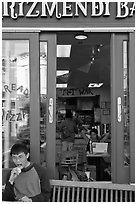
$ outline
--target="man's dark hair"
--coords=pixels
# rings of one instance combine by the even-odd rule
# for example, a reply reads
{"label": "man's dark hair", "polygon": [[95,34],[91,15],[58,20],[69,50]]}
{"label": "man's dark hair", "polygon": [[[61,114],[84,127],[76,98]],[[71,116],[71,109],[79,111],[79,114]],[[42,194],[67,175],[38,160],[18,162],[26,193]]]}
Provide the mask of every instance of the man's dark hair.
{"label": "man's dark hair", "polygon": [[94,128],[92,128],[90,132],[90,133],[93,132],[97,134],[98,136],[98,130]]}
{"label": "man's dark hair", "polygon": [[98,130],[94,128],[92,128],[90,132],[90,135],[92,131],[93,132],[97,135],[96,136],[97,141],[99,141],[98,132]]}
{"label": "man's dark hair", "polygon": [[72,114],[71,110],[67,109],[66,112],[66,118],[72,118],[73,115]]}
{"label": "man's dark hair", "polygon": [[29,149],[28,148],[25,144],[21,143],[17,143],[13,145],[10,152],[11,157],[14,153],[14,156],[16,154],[20,154],[18,153],[25,152],[23,153],[28,154],[29,153]]}

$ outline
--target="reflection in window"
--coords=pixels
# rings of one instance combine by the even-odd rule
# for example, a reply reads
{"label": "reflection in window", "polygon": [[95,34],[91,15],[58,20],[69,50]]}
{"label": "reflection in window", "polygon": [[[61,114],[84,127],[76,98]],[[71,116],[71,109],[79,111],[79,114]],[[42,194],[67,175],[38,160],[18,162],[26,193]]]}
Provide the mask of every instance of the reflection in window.
{"label": "reflection in window", "polygon": [[29,79],[29,40],[3,40],[2,45],[2,154],[3,158],[2,159],[2,164],[3,168],[11,167],[12,163],[11,163],[9,154],[11,146],[18,140],[22,140],[26,143],[28,143],[29,139],[30,132],[29,127],[29,103],[30,99],[29,96],[30,92]]}
{"label": "reflection in window", "polygon": [[129,81],[128,64],[128,59],[127,61],[128,57],[127,58],[128,54],[128,47],[127,49],[128,44],[127,41],[123,41],[123,83],[124,93],[123,102],[124,100],[123,105],[123,110],[124,118],[123,116],[124,122],[124,165],[127,166],[128,166],[130,162],[129,147],[129,138],[130,134],[129,129],[129,121],[130,123],[129,118]]}
{"label": "reflection in window", "polygon": [[42,166],[45,166],[46,164],[45,156],[46,146],[46,106],[47,88],[47,42],[40,42],[40,134],[41,152],[41,162]]}

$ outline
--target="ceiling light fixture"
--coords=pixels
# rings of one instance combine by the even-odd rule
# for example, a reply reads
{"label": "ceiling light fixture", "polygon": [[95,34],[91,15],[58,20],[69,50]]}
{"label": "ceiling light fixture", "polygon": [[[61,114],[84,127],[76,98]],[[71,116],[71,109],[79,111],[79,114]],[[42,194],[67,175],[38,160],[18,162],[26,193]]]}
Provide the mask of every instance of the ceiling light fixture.
{"label": "ceiling light fixture", "polygon": [[56,84],[56,88],[67,88],[67,84]]}
{"label": "ceiling light fixture", "polygon": [[95,59],[96,58],[92,56],[91,59],[91,61],[94,61]]}
{"label": "ceiling light fixture", "polygon": [[95,60],[96,55],[100,53],[101,51],[101,47],[104,45],[100,44],[98,45],[97,45],[94,47],[92,47],[91,52],[91,62],[90,62],[92,65]]}
{"label": "ceiling light fixture", "polygon": [[60,57],[70,57],[71,47],[71,45],[57,45],[57,55],[58,59]]}
{"label": "ceiling light fixture", "polygon": [[87,39],[87,36],[85,35],[77,35],[74,37],[78,40],[83,40]]}
{"label": "ceiling light fixture", "polygon": [[57,76],[61,76],[65,74],[68,74],[69,72],[69,70],[57,70],[56,74]]}

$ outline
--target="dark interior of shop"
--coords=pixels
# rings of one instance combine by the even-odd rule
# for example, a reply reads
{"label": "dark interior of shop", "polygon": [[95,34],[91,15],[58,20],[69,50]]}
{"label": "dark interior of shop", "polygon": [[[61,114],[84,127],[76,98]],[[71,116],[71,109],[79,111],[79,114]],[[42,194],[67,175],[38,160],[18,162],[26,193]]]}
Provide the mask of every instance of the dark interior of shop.
{"label": "dark interior of shop", "polygon": [[[61,57],[57,58],[57,70],[70,70],[70,75],[69,73],[67,80],[65,76],[65,80],[69,81],[68,82],[68,87],[79,87],[88,86],[89,83],[98,83],[102,82],[104,87],[105,86],[110,86],[110,34],[104,33],[76,32],[58,32],[57,35],[57,44],[60,45],[71,45],[71,48],[70,57]],[[79,40],[74,37],[81,35],[87,36],[87,38],[82,40],[82,39]],[[59,82],[63,83],[63,77],[58,77],[56,82]]]}
{"label": "dark interior of shop", "polygon": [[[78,32],[57,32],[57,71],[65,71],[60,74],[60,76],[57,72],[56,83],[57,85],[61,85],[58,89],[57,94],[57,101],[60,99],[64,103],[65,109],[71,109],[75,111],[93,111],[94,108],[101,108],[101,101],[108,101],[108,99],[100,99],[101,92],[99,91],[92,92],[92,90],[102,90],[106,89],[110,96],[110,33],[98,33],[82,32]],[[66,98],[58,95],[58,90],[59,92],[61,87],[65,92],[66,87]],[[65,55],[65,48],[59,50],[59,46],[70,46],[68,54]],[[76,89],[80,89],[78,94],[75,94]],[[67,85],[64,89],[63,85]],[[82,95],[79,97],[79,93]],[[71,91],[68,93],[67,91]],[[105,108],[111,108],[110,107]]]}
{"label": "dark interior of shop", "polygon": [[[73,113],[75,119],[75,112],[77,117],[82,123],[82,127],[86,128],[86,135],[90,132],[91,128],[96,128],[98,132],[100,138],[109,132],[110,135],[110,34],[106,33],[75,32],[57,32],[57,67],[56,84],[61,86],[57,86],[56,95],[56,103],[57,125],[56,129],[57,149],[58,154],[61,150],[61,143],[59,143],[61,136],[59,126],[65,118],[65,114],[67,109],[71,109]],[[78,133],[75,137],[74,150],[78,150],[79,154],[79,159],[78,164],[83,165],[86,161],[85,151],[86,143],[83,138],[81,134],[80,128]],[[96,161],[93,161],[92,165],[90,164],[86,170],[90,172],[92,177],[96,180],[102,180],[111,179],[110,175],[105,177],[103,172],[104,170],[101,171],[95,170]],[[105,163],[105,168],[110,167],[110,156],[109,161]],[[63,46],[69,47],[69,52],[65,54],[65,48],[61,47]],[[110,138],[105,142],[109,142],[109,152],[110,150],[110,142],[111,142]],[[59,74],[57,73],[61,71],[65,71]],[[63,94],[60,96],[61,90]],[[107,97],[105,97],[105,93],[107,93]],[[100,160],[99,165],[102,165]],[[105,110],[106,114],[102,112]],[[58,158],[56,162],[58,162]],[[83,172],[83,166],[82,169]]]}

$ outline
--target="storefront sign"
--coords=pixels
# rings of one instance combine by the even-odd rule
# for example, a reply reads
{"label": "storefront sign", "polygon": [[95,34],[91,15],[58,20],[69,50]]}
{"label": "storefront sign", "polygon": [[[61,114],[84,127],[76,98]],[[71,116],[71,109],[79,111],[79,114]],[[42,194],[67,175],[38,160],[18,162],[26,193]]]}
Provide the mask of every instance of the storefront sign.
{"label": "storefront sign", "polygon": [[2,121],[4,121],[4,120],[12,122],[13,121],[21,121],[25,120],[25,119],[27,116],[28,115],[24,112],[23,111],[18,113],[12,113],[12,110],[7,110],[6,112],[3,108],[2,115]]}
{"label": "storefront sign", "polygon": [[89,96],[95,96],[95,94],[91,91],[94,89],[88,88],[68,88],[66,89],[57,89],[57,96],[60,97],[74,97]]}
{"label": "storefront sign", "polygon": [[[39,17],[44,18],[52,17],[55,13],[56,19],[60,19],[64,17],[79,17],[80,13],[82,13],[86,18],[87,16],[94,17],[100,17],[100,16],[104,17],[108,17],[111,15],[110,8],[110,2],[2,2],[3,4],[3,20],[5,16],[6,17],[10,17],[13,19],[17,19],[22,17],[31,18],[35,18]],[[118,18],[122,18],[131,17],[134,15],[135,11],[135,3],[130,4],[130,6],[128,2],[115,2],[116,4],[116,10],[115,17]]]}
{"label": "storefront sign", "polygon": [[12,93],[11,92],[20,90],[20,93],[23,93],[27,98],[29,94],[29,92],[28,88],[23,89],[25,88],[22,86],[17,87],[17,85],[15,84],[11,84],[10,86],[5,84],[4,87],[4,91],[8,93]]}

